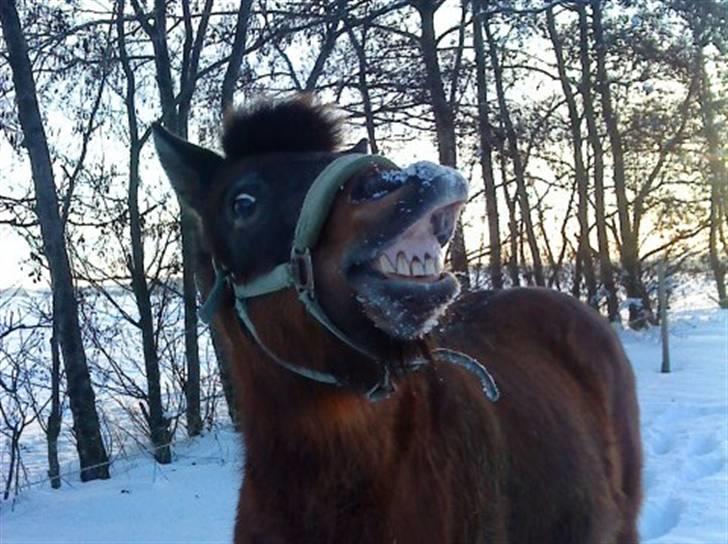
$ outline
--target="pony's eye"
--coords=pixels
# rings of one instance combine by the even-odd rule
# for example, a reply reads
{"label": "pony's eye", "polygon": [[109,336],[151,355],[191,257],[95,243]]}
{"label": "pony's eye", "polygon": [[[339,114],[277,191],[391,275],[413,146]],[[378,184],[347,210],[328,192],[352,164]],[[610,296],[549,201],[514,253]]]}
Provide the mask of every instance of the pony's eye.
{"label": "pony's eye", "polygon": [[256,198],[247,193],[240,193],[234,198],[232,207],[235,218],[244,219],[249,218],[255,210],[256,206]]}

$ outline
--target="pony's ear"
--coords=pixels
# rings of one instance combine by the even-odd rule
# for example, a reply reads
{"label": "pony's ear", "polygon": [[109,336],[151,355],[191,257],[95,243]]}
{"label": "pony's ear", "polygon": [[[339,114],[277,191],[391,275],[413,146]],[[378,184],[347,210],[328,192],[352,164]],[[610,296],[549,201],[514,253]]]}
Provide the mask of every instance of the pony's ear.
{"label": "pony's ear", "polygon": [[172,134],[158,123],[153,123],[152,130],[155,146],[160,161],[180,201],[185,205],[198,212],[201,210],[205,194],[205,185],[214,174],[223,161],[223,158],[214,152],[190,143]]}
{"label": "pony's ear", "polygon": [[362,138],[358,143],[351,148],[348,152],[353,153],[369,154],[369,142],[367,138]]}

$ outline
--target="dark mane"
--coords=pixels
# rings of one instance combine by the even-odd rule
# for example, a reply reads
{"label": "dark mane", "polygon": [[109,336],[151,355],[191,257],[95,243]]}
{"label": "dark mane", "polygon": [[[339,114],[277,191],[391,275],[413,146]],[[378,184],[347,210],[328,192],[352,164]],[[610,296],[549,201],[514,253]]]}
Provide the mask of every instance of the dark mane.
{"label": "dark mane", "polygon": [[230,112],[226,117],[222,140],[223,149],[228,158],[239,158],[276,152],[327,152],[336,150],[341,145],[341,119],[332,107],[320,103],[311,95],[299,95],[290,99],[261,101],[250,106]]}

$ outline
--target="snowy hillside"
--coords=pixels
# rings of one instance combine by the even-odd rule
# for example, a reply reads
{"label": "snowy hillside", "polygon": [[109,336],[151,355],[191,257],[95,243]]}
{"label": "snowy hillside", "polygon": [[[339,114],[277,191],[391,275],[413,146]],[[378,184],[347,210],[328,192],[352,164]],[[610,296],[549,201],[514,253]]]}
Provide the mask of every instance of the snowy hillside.
{"label": "snowy hillside", "polygon": [[[728,541],[728,357],[728,312],[698,308],[704,305],[689,301],[673,308],[671,331],[673,374],[659,374],[661,352],[658,329],[639,334],[625,331],[621,336],[637,373],[646,463],[644,476],[646,495],[640,526],[643,544],[723,544]],[[237,490],[240,484],[242,454],[236,437],[230,431],[219,431],[176,447],[177,462],[161,469],[143,457],[115,463],[111,481],[82,484],[68,481],[59,492],[42,486],[25,492],[12,503],[3,503],[0,522],[2,543],[99,542],[110,543],[153,542],[230,542]]]}

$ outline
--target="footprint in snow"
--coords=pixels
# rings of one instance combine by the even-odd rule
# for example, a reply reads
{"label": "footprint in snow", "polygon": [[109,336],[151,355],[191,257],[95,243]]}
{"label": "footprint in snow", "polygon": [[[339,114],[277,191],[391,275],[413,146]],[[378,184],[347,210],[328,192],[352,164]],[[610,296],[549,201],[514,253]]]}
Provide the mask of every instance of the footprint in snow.
{"label": "footprint in snow", "polygon": [[664,455],[670,452],[674,447],[674,441],[673,437],[661,432],[657,431],[652,433],[648,436],[646,441],[649,449],[651,452],[657,455]]}
{"label": "footprint in snow", "polygon": [[718,450],[720,445],[714,434],[710,433],[706,434],[702,434],[695,436],[691,436],[688,446],[687,454],[702,456]]}
{"label": "footprint in snow", "polygon": [[642,540],[646,540],[655,539],[667,534],[678,525],[684,506],[682,500],[675,498],[660,498],[654,501],[648,501],[644,508],[639,527]]}
{"label": "footprint in snow", "polygon": [[720,472],[723,468],[725,461],[719,451],[716,455],[705,455],[692,457],[687,459],[684,467],[682,473],[684,480],[689,481],[695,481],[712,475]]}

